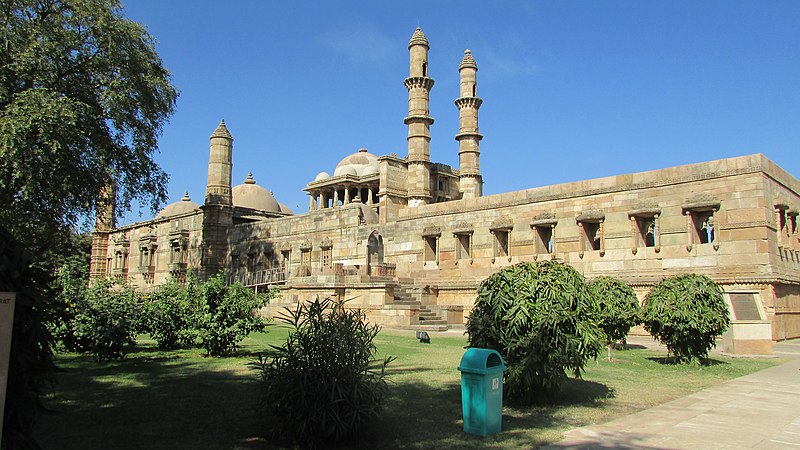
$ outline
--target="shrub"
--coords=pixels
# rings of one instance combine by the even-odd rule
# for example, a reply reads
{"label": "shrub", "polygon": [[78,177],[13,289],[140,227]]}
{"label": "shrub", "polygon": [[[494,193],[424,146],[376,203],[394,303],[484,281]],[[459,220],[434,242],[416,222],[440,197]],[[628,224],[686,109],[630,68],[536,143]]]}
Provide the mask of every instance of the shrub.
{"label": "shrub", "polygon": [[721,288],[706,276],[690,274],[685,274],[667,278],[656,284],[645,299],[642,310],[643,323],[646,330],[664,344],[677,362],[686,363],[694,361],[702,363],[706,361],[708,353],[715,344],[715,338],[725,332],[730,324],[728,308],[724,300]]}
{"label": "shrub", "polygon": [[199,291],[191,279],[186,286],[171,282],[162,286],[148,297],[146,318],[148,318],[147,330],[151,336],[158,344],[159,348],[166,349],[172,349],[191,346],[195,344],[198,334],[195,324],[197,323],[197,304],[196,297]]}
{"label": "shrub", "polygon": [[274,437],[301,445],[313,445],[326,441],[338,441],[357,435],[369,421],[378,415],[387,391],[385,368],[393,358],[374,361],[376,349],[373,341],[381,328],[368,324],[363,311],[346,309],[341,303],[318,299],[312,302],[301,304],[279,319],[293,328],[284,344],[250,365],[258,371],[265,390],[264,405]]}
{"label": "shrub", "polygon": [[506,267],[483,281],[479,288],[476,303],[468,318],[467,327],[470,346],[495,349],[502,355],[507,367],[504,379],[504,392],[509,401],[522,403],[543,402],[559,391],[567,377],[564,370],[569,370],[578,378],[588,358],[596,358],[600,351],[604,337],[596,322],[599,306],[588,290],[582,276],[569,265],[551,261],[532,262]]}
{"label": "shrub", "polygon": [[123,358],[130,348],[135,345],[135,336],[141,329],[142,305],[138,294],[131,287],[115,288],[107,281],[103,280],[86,290],[85,295],[75,300],[75,314],[72,324],[72,331],[74,336],[76,350],[92,354],[99,361]]}
{"label": "shrub", "polygon": [[224,283],[223,275],[220,273],[201,285],[199,289],[200,302],[197,328],[200,344],[210,356],[221,356],[228,355],[237,350],[239,342],[253,331],[262,331],[266,325],[266,320],[258,315],[258,310],[267,304],[270,296],[263,294],[257,294],[238,283],[228,286]]}
{"label": "shrub", "polygon": [[70,258],[59,268],[55,282],[55,289],[54,308],[47,324],[59,348],[68,351],[79,351],[79,345],[74,334],[73,324],[76,313],[76,303],[85,296],[88,288],[88,264],[79,256]]}
{"label": "shrub", "polygon": [[640,308],[637,296],[630,286],[615,278],[606,276],[601,276],[589,282],[588,286],[591,293],[597,301],[600,311],[599,315],[600,325],[606,335],[606,343],[608,350],[608,359],[611,360],[611,354],[615,342],[624,340],[631,328],[640,322],[639,312]]}

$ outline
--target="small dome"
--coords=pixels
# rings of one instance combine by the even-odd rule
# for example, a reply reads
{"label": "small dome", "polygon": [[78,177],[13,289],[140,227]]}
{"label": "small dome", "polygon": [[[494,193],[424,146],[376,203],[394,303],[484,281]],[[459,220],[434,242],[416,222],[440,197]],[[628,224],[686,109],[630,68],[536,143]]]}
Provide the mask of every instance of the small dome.
{"label": "small dome", "polygon": [[422,45],[429,48],[429,43],[425,35],[419,26],[417,27],[412,36],[409,43],[409,49],[415,45]]}
{"label": "small dome", "polygon": [[271,192],[260,186],[258,186],[252,176],[252,173],[248,173],[248,177],[243,184],[234,187],[232,191],[232,197],[233,205],[235,206],[271,212],[281,212],[279,204]]}
{"label": "small dome", "polygon": [[330,178],[330,175],[326,172],[323,171],[323,172],[318,173],[315,178],[314,181],[318,181]]}
{"label": "small dome", "polygon": [[334,172],[334,176],[345,175],[347,174],[352,175],[362,176],[370,174],[378,173],[379,170],[378,157],[370,153],[366,149],[362,148],[359,151],[344,158],[338,163]]}
{"label": "small dome", "polygon": [[156,215],[156,219],[160,219],[179,215],[190,212],[199,208],[199,205],[191,201],[187,191],[186,191],[180,201],[170,204],[164,208]]}
{"label": "small dome", "polygon": [[289,207],[282,203],[279,203],[280,211],[281,212],[287,214],[294,214],[293,212]]}

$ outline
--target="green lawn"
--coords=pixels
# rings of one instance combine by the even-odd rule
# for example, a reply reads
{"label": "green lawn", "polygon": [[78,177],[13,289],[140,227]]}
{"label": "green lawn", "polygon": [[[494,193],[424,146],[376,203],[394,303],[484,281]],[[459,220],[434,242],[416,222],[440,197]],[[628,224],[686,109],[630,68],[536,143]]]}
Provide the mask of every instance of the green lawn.
{"label": "green lawn", "polygon": [[[256,334],[245,340],[238,355],[231,358],[205,358],[201,349],[159,352],[151,340],[141,338],[139,347],[124,360],[99,364],[89,357],[72,354],[57,354],[58,383],[44,401],[52,411],[37,426],[38,437],[44,449],[247,449],[276,448],[264,435],[258,407],[260,388],[253,372],[244,366],[271,343],[280,343],[287,331],[273,326],[268,334]],[[393,355],[398,358],[389,366],[392,383],[384,417],[359,444],[362,448],[483,448],[530,447],[559,440],[563,432],[576,426],[602,422],[682,396],[699,389],[777,364],[780,360],[715,357],[710,367],[664,365],[660,361],[666,354],[642,349],[615,352],[615,360],[590,363],[583,380],[570,380],[557,406],[504,409],[503,433],[482,439],[462,433],[459,363],[466,340],[461,336],[432,334],[432,344],[419,344],[412,331],[383,330],[378,338],[379,355]]]}

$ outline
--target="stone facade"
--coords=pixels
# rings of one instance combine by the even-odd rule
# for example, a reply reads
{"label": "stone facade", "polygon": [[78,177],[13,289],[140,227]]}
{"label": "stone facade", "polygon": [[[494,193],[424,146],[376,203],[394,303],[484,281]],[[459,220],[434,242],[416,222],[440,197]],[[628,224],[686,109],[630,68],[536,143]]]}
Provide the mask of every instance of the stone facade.
{"label": "stone facade", "polygon": [[204,278],[223,268],[230,281],[238,280],[255,289],[280,288],[280,293],[266,313],[319,296],[334,296],[366,311],[370,319],[386,326],[440,328],[464,323],[480,282],[498,269],[518,262],[553,259],[569,263],[588,278],[609,274],[631,284],[641,298],[663,277],[689,272],[707,275],[723,286],[735,325],[724,338],[727,350],[739,353],[771,353],[772,341],[800,337],[800,237],[797,224],[800,182],[760,154],[484,196],[479,157],[477,66],[471,52],[466,51],[460,66],[461,88],[456,104],[460,116],[458,169],[431,162],[428,99],[434,81],[427,76],[429,42],[418,28],[409,43],[411,75],[404,82],[409,91],[408,156],[373,156],[363,149],[342,159],[332,176],[323,171],[306,187],[311,203],[307,214],[292,214],[249,177],[245,184],[231,189],[230,170],[233,160],[233,140],[222,122],[211,137],[208,186],[204,205],[171,204],[153,220],[113,229],[100,213],[92,253],[93,277],[114,277],[145,289],[172,278],[183,280],[190,269]]}

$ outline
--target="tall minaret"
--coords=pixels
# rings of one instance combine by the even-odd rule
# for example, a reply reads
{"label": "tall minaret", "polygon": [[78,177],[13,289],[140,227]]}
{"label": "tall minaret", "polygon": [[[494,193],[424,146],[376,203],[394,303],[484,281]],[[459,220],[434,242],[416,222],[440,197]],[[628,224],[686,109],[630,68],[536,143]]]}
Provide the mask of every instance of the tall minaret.
{"label": "tall minaret", "polygon": [[208,166],[208,178],[206,192],[205,204],[232,205],[231,191],[232,175],[232,157],[233,139],[227,128],[223,119],[210,137],[210,154]]}
{"label": "tall minaret", "polygon": [[462,198],[474,198],[482,196],[482,179],[479,160],[480,154],[479,143],[483,137],[478,131],[478,112],[483,100],[477,97],[477,83],[476,78],[477,66],[471,52],[467,49],[459,66],[460,80],[460,97],[454,101],[459,110],[460,128],[455,138],[459,143],[459,163],[460,177],[459,182]]}
{"label": "tall minaret", "polygon": [[429,115],[429,95],[435,81],[428,77],[428,59],[429,43],[421,29],[417,28],[409,41],[410,61],[410,75],[404,82],[409,94],[409,112],[403,123],[408,124],[408,204],[413,207],[430,202],[431,197],[430,178],[430,126],[434,123],[434,119]]}
{"label": "tall minaret", "polygon": [[226,126],[223,119],[210,137],[210,154],[208,166],[208,178],[205,201],[203,206],[202,257],[200,275],[201,281],[206,280],[226,267],[228,255],[228,231],[232,225],[232,215],[233,211],[232,200],[232,159],[233,139]]}

